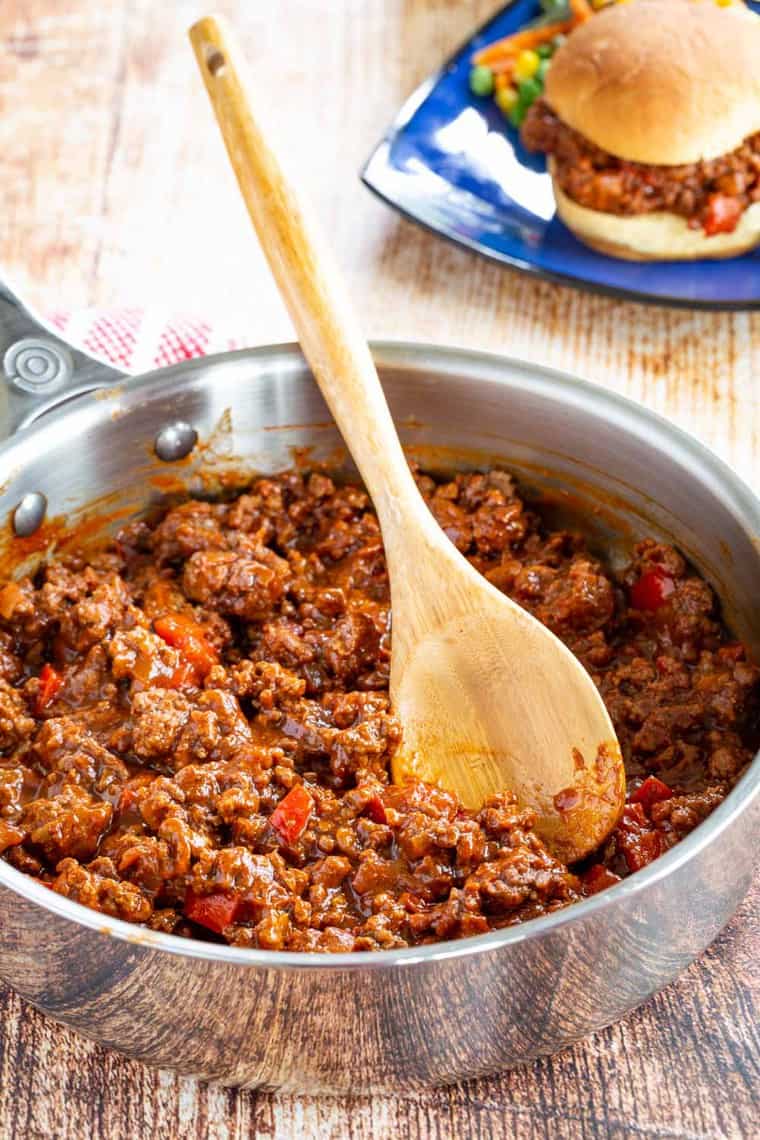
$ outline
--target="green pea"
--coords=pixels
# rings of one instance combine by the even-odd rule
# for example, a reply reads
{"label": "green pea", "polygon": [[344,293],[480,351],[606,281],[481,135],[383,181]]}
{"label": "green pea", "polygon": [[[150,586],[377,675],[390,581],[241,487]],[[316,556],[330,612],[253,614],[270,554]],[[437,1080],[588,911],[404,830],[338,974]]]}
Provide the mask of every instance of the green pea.
{"label": "green pea", "polygon": [[569,6],[567,0],[541,0],[541,5],[544,15],[556,21],[563,20],[567,18],[569,14],[568,9]]}
{"label": "green pea", "polygon": [[542,60],[536,75],[536,77],[541,81],[542,85],[545,81],[546,77],[551,61],[551,60],[547,58]]}
{"label": "green pea", "polygon": [[521,82],[518,86],[518,94],[521,103],[524,103],[526,108],[540,96],[542,92],[542,84],[536,77],[532,77]]}
{"label": "green pea", "polygon": [[493,73],[490,68],[480,65],[473,67],[470,72],[469,79],[469,86],[472,93],[477,96],[482,97],[490,96],[493,92],[494,88],[494,78]]}
{"label": "green pea", "polygon": [[508,118],[510,122],[514,127],[519,128],[523,122],[528,108],[519,100],[508,112]]}
{"label": "green pea", "polygon": [[566,35],[560,33],[552,39],[551,44],[552,50],[553,52],[557,50],[565,43],[567,38]]}
{"label": "green pea", "polygon": [[553,53],[552,43],[543,43],[535,48],[538,55],[543,59],[548,59]]}

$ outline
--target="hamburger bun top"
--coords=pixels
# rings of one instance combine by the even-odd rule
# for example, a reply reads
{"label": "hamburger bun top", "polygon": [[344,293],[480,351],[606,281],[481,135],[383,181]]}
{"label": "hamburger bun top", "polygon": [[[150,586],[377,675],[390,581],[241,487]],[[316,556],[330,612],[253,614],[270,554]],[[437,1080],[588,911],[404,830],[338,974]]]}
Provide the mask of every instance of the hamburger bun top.
{"label": "hamburger bun top", "polygon": [[725,8],[710,0],[637,0],[607,8],[574,30],[554,56],[546,77],[545,96],[550,106],[563,121],[605,151],[620,158],[645,164],[674,165],[691,163],[729,153],[760,128],[760,18],[739,2]]}

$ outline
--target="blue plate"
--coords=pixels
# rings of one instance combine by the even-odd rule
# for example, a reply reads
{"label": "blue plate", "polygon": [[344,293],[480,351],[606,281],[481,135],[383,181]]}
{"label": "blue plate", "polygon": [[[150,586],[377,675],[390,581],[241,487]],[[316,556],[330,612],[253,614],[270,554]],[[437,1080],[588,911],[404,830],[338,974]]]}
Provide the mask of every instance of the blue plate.
{"label": "blue plate", "polygon": [[[520,28],[538,14],[538,0],[512,0],[468,41],[441,70],[414,92],[362,171],[362,180],[373,192],[404,215],[443,236],[492,259],[554,281],[637,300],[696,308],[727,309],[760,309],[760,251],[723,261],[636,263],[611,258],[588,249],[556,218],[554,201],[543,158],[528,154],[491,99],[478,99],[470,93],[468,82],[471,56],[477,49]],[[749,5],[760,12],[760,0]]]}

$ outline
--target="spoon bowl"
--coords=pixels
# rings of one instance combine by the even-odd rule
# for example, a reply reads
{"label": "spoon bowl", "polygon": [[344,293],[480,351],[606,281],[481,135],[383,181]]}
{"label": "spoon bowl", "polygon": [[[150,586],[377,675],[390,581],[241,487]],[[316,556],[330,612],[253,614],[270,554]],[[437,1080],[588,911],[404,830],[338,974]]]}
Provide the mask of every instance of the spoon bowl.
{"label": "spoon bowl", "polygon": [[[467,808],[477,810],[491,795],[509,789],[536,813],[536,830],[555,854],[565,862],[573,862],[596,848],[620,816],[625,793],[625,777],[614,729],[596,689],[585,671],[579,682],[579,662],[559,639],[478,573],[450,544],[439,549],[430,562],[418,561],[419,575],[411,576],[393,595],[394,621],[391,685],[392,704],[403,725],[403,741],[391,764],[395,782],[413,777],[454,790]],[[425,584],[423,568],[435,566],[438,581]]]}

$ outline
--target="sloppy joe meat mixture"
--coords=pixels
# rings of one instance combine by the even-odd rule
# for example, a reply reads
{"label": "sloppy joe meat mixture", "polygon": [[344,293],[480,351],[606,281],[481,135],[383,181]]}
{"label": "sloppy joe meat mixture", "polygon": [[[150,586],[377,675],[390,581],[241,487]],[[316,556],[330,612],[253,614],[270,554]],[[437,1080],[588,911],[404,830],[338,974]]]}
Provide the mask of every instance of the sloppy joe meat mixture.
{"label": "sloppy joe meat mixture", "polygon": [[683,216],[694,229],[703,228],[707,236],[735,230],[746,208],[760,200],[760,131],[748,138],[734,151],[718,158],[679,166],[649,165],[621,160],[602,150],[562,121],[542,97],[531,106],[522,128],[521,138],[527,149],[552,156],[555,162],[555,174],[560,187],[575,202],[590,209],[625,216],[634,216],[662,210]]}
{"label": "sloppy joe meat mixture", "polygon": [[531,814],[506,790],[473,814],[447,792],[417,783],[393,786],[388,766],[401,734],[387,695],[391,632],[388,584],[378,523],[364,490],[317,473],[261,478],[231,502],[190,501],[168,510],[160,521],[132,523],[103,553],[53,560],[33,576],[0,589],[0,850],[8,862],[62,894],[100,912],[166,932],[256,948],[319,951],[377,950],[474,935],[560,909],[642,867],[678,842],[720,803],[751,758],[758,738],[758,671],[721,624],[712,592],[674,548],[641,541],[621,576],[588,551],[580,535],[551,529],[502,470],[439,482],[421,474],[418,484],[441,527],[478,570],[558,634],[587,667],[607,703],[623,749],[629,781],[625,814],[604,847],[582,865],[568,868],[551,856],[535,833]]}

